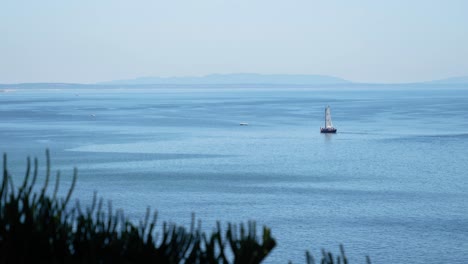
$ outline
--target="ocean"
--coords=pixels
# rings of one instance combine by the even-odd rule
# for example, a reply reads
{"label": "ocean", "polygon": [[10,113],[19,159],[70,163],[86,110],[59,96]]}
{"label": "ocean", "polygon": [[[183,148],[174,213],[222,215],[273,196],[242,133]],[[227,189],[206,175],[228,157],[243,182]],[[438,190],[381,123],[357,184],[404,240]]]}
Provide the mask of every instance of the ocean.
{"label": "ocean", "polygon": [[[78,167],[78,180],[73,197],[89,204],[95,190],[104,200],[112,200],[113,208],[122,208],[131,219],[143,219],[147,207],[158,210],[160,220],[188,226],[193,211],[208,233],[214,229],[216,221],[237,223],[255,220],[258,226],[269,226],[278,244],[265,263],[305,263],[304,251],[309,250],[318,258],[322,248],[339,254],[339,245],[343,244],[350,263],[365,263],[366,254],[375,263],[468,263],[468,89],[461,87],[394,85],[354,85],[350,87],[277,87],[273,88],[223,87],[115,87],[89,86],[77,88],[49,87],[10,90],[0,93],[0,151],[8,154],[8,164],[16,185],[23,180],[27,156],[38,157],[43,178],[45,167],[45,150],[50,148],[53,170],[61,170],[62,195],[70,185],[73,168]],[[324,123],[324,109],[328,104],[331,109],[332,120],[339,133],[331,135],[320,134],[319,129]]]}

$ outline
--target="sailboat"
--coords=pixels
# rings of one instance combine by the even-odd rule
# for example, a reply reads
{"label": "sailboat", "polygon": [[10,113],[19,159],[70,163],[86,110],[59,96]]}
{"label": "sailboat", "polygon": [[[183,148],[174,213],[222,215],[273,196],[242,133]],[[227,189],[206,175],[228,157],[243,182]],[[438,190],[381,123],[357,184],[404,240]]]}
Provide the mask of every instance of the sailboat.
{"label": "sailboat", "polygon": [[330,108],[328,105],[325,109],[325,127],[321,127],[320,130],[321,133],[336,133],[337,129],[333,127],[331,117]]}

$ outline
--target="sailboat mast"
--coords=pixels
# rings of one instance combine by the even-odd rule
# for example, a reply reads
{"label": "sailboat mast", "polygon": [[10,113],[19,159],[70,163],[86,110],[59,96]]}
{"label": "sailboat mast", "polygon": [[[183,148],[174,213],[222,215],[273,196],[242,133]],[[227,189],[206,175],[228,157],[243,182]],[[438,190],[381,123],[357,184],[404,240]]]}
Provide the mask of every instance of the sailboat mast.
{"label": "sailboat mast", "polygon": [[325,109],[324,122],[324,128],[328,127],[327,126],[327,111],[328,105]]}
{"label": "sailboat mast", "polygon": [[325,112],[325,126],[326,128],[333,127],[331,119],[331,115],[329,106],[327,106]]}

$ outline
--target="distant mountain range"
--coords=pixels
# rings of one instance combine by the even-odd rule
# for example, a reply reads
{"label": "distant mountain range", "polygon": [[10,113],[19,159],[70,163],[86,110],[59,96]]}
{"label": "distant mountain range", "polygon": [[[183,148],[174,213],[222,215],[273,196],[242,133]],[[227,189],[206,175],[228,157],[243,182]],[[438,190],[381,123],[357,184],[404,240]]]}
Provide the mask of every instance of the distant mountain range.
{"label": "distant mountain range", "polygon": [[157,87],[169,88],[174,87],[185,87],[195,85],[206,87],[216,88],[220,85],[233,88],[250,86],[255,87],[284,87],[285,85],[298,86],[342,85],[349,86],[358,86],[403,85],[417,87],[430,85],[433,86],[441,86],[445,85],[467,87],[468,85],[468,76],[462,76],[436,80],[408,83],[357,83],[333,76],[321,75],[278,74],[265,74],[241,73],[239,74],[214,74],[198,77],[142,77],[133,79],[117,80],[91,84],[69,83],[30,83],[0,84],[0,89],[27,88],[34,88],[53,89],[87,87],[106,86],[104,87],[127,86],[134,86]]}
{"label": "distant mountain range", "polygon": [[166,78],[156,77],[145,77],[123,80],[118,80],[100,83],[98,84],[111,85],[134,85],[157,84],[227,84],[280,84],[303,85],[334,84],[340,84],[351,83],[348,81],[337,77],[322,75],[306,75],[268,74],[270,75],[262,74],[241,73],[243,74],[214,74],[198,77],[170,77]]}

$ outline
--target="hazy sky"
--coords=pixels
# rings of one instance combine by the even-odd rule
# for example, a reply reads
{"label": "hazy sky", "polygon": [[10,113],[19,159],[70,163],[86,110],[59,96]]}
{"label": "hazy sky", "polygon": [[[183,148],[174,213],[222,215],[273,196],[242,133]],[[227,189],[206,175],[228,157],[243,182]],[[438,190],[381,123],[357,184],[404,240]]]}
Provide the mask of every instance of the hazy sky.
{"label": "hazy sky", "polygon": [[165,1],[149,0],[0,0],[0,83],[31,82],[78,82],[87,83],[144,76],[195,76],[216,73],[256,73],[325,74],[362,82],[407,82],[443,78],[468,74],[468,0],[361,0],[285,0],[281,1],[269,0],[169,0]]}

